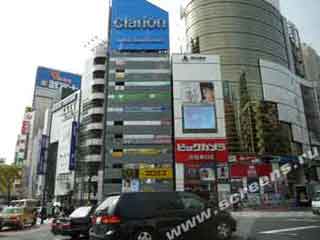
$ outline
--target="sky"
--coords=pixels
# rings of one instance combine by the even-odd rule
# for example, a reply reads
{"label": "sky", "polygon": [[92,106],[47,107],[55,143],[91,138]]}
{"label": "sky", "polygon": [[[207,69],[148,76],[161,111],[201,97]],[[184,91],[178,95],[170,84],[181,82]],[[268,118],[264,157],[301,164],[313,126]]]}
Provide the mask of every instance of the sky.
{"label": "sky", "polygon": [[[0,158],[5,157],[9,163],[13,161],[16,141],[22,123],[24,108],[32,103],[36,70],[39,65],[81,74],[83,70],[86,57],[90,54],[90,49],[83,47],[96,36],[100,39],[105,39],[107,31],[107,10],[108,0],[30,0],[26,1],[18,0],[0,1],[0,64],[1,68],[0,103],[1,114],[0,121]],[[296,24],[300,31],[302,40],[308,43],[320,53],[320,23],[319,18],[320,0],[281,0],[282,14]],[[170,12],[171,30],[171,50],[178,51],[178,41],[176,33],[182,30],[179,20],[179,12],[181,0],[151,0]]]}

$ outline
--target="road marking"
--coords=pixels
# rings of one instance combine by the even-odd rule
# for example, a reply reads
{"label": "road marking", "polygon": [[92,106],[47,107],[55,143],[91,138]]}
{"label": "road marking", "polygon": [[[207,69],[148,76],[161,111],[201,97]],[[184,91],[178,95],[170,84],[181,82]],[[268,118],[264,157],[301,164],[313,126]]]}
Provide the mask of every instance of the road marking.
{"label": "road marking", "polygon": [[302,219],[294,218],[292,219],[286,219],[286,221],[303,222],[319,222],[320,224],[320,219]]}
{"label": "road marking", "polygon": [[272,230],[268,231],[260,232],[260,234],[272,234],[285,232],[296,231],[310,229],[320,228],[320,226],[304,226],[304,227],[288,228],[284,229]]}

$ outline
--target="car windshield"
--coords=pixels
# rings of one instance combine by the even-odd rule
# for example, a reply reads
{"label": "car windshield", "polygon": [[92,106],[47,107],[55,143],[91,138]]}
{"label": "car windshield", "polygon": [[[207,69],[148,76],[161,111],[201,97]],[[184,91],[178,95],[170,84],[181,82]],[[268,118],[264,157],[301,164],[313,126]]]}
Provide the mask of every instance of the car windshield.
{"label": "car windshield", "polygon": [[96,214],[97,213],[104,211],[108,211],[109,214],[113,209],[114,207],[117,203],[120,197],[121,196],[111,196],[113,197],[108,197],[105,201],[100,204],[96,210]]}
{"label": "car windshield", "polygon": [[89,213],[92,208],[91,206],[86,206],[88,207],[82,207],[78,208],[74,211],[71,213],[70,217],[73,218],[77,218],[86,217]]}
{"label": "car windshield", "polygon": [[2,213],[9,214],[22,213],[23,211],[23,209],[21,208],[15,208],[9,207],[4,209],[3,209]]}
{"label": "car windshield", "polygon": [[313,200],[316,201],[320,201],[320,192],[319,192],[314,196]]}

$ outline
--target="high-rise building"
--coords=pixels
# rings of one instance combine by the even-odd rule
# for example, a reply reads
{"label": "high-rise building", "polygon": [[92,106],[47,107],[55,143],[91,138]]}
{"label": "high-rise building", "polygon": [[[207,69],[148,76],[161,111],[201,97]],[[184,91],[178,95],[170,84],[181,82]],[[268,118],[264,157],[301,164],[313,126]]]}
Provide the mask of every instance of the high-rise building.
{"label": "high-rise building", "polygon": [[[68,205],[71,203],[74,191],[77,187],[75,183],[76,157],[76,147],[78,131],[80,104],[80,89],[72,94],[55,104],[53,106],[50,110],[51,117],[50,118],[50,135],[43,134],[42,138],[42,142],[48,140],[42,144],[41,151],[46,151],[47,148],[49,153],[48,156],[49,160],[45,162],[52,164],[47,167],[46,174],[54,174],[53,178],[55,179],[54,188],[54,199],[59,202],[63,203],[64,205]],[[39,159],[38,172],[41,176],[45,174],[43,167],[44,163],[43,162],[45,159]]]}
{"label": "high-rise building", "polygon": [[[223,85],[223,97],[225,101],[225,120],[227,144],[230,166],[230,181],[246,185],[252,176],[260,177],[286,163],[298,162],[298,156],[308,151],[313,147],[319,148],[319,128],[316,123],[320,120],[319,109],[315,92],[314,79],[307,81],[305,77],[317,78],[317,58],[313,57],[309,66],[303,57],[303,46],[300,39],[299,32],[295,25],[286,20],[279,11],[279,1],[252,0],[248,1],[236,0],[213,0],[209,1],[203,0],[194,1],[187,0],[182,11],[185,22],[189,51],[194,54],[217,56],[220,60],[221,78]],[[292,172],[288,178],[286,188],[293,197],[299,190],[295,186],[300,184],[305,192],[309,185],[310,177],[307,169],[303,166]]]}
{"label": "high-rise building", "polygon": [[81,92],[81,106],[80,123],[76,172],[76,183],[78,187],[75,191],[75,195],[78,200],[84,201],[101,199],[102,185],[102,164],[103,148],[104,110],[105,88],[105,77],[107,58],[107,43],[102,43],[93,48],[92,56],[86,61],[85,70],[83,74]]}
{"label": "high-rise building", "polygon": [[40,155],[39,155],[45,121],[45,116],[46,110],[62,99],[67,96],[72,92],[80,89],[81,83],[81,76],[76,74],[61,71],[38,66],[36,77],[33,101],[32,110],[33,108],[33,118],[31,122],[31,126],[28,145],[27,161],[28,159],[27,167],[29,172],[28,177],[28,197],[34,197],[37,190],[37,166],[39,161]]}
{"label": "high-rise building", "polygon": [[[184,9],[184,17],[186,25],[188,40],[190,44],[190,51],[195,53],[220,55],[221,61],[221,73],[224,84],[228,90],[229,102],[228,115],[234,116],[236,132],[227,130],[228,142],[232,143],[229,147],[230,153],[241,153],[270,154],[281,153],[292,154],[301,153],[309,144],[308,138],[301,138],[296,131],[292,132],[282,133],[281,139],[288,143],[288,148],[284,146],[266,146],[271,142],[275,141],[274,137],[280,128],[287,129],[287,123],[300,131],[299,135],[308,130],[304,124],[297,124],[287,117],[278,119],[278,127],[273,129],[266,126],[274,120],[262,116],[257,119],[248,118],[248,113],[253,111],[258,113],[268,101],[273,101],[274,97],[268,97],[269,89],[274,88],[270,85],[270,77],[263,74],[265,69],[261,61],[264,60],[279,65],[279,68],[291,69],[303,73],[301,66],[298,59],[300,46],[299,37],[292,27],[288,30],[288,23],[278,10],[266,1],[262,0],[251,0],[244,3],[238,0],[228,1],[210,1],[201,0],[187,2]],[[291,100],[282,101],[286,105],[281,105],[284,110],[278,109],[281,116],[286,111],[296,111],[296,104],[302,100],[294,100],[294,94]],[[299,112],[304,112],[303,106],[299,105]],[[277,5],[277,0],[271,3]],[[290,135],[294,135],[293,142]],[[294,59],[293,52],[297,53]],[[293,46],[298,51],[293,51]],[[288,135],[285,139],[283,135]],[[302,95],[297,93],[298,97]]]}
{"label": "high-rise building", "polygon": [[111,15],[109,63],[108,65],[105,108],[106,112],[106,118],[104,146],[104,179],[103,190],[104,194],[117,191],[167,191],[173,189],[172,119],[171,74],[169,51],[169,20],[167,12],[145,0],[117,0],[112,2]]}

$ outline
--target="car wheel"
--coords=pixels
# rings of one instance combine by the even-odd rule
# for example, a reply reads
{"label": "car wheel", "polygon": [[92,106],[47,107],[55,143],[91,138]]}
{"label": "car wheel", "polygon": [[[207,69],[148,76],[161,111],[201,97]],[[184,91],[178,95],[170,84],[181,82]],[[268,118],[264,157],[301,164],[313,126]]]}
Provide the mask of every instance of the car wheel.
{"label": "car wheel", "polygon": [[227,222],[226,221],[222,221],[220,222],[219,222],[216,228],[217,232],[216,233],[219,240],[226,240],[231,238],[232,233],[232,229],[231,225]]}
{"label": "car wheel", "polygon": [[154,240],[154,235],[152,230],[148,229],[141,229],[143,230],[139,230],[135,235],[134,240]]}
{"label": "car wheel", "polygon": [[23,220],[20,224],[19,229],[22,230],[25,228],[25,224]]}
{"label": "car wheel", "polygon": [[71,239],[74,240],[79,239],[79,235],[77,234],[75,234],[71,236]]}
{"label": "car wheel", "polygon": [[36,225],[37,221],[37,219],[33,219],[33,221],[31,225],[33,226]]}

